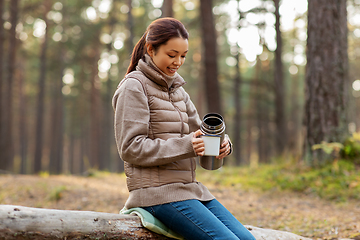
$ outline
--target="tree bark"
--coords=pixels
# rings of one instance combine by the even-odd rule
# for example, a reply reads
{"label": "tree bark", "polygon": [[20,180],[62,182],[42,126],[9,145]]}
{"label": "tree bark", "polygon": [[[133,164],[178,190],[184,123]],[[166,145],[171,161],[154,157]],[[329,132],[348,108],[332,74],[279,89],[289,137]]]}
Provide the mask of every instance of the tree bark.
{"label": "tree bark", "polygon": [[64,119],[64,101],[62,92],[63,84],[62,78],[63,78],[65,68],[64,64],[65,56],[64,46],[61,42],[58,51],[59,61],[59,65],[58,76],[54,79],[52,92],[52,101],[51,128],[52,130],[49,137],[50,141],[50,160],[49,169],[50,173],[54,174],[58,174],[62,173],[63,163],[63,141]]}
{"label": "tree bark", "polygon": [[5,168],[12,171],[13,165],[14,150],[13,141],[13,88],[14,74],[15,70],[17,41],[16,38],[16,28],[18,17],[18,0],[13,0],[10,4],[10,19],[11,27],[9,33],[9,43],[8,61],[7,70],[8,68],[6,87],[4,92],[5,98],[5,111],[4,118],[5,116],[4,137],[4,141],[3,156],[5,163]]}
{"label": "tree bark", "polygon": [[237,57],[236,68],[236,75],[234,79],[234,99],[235,105],[234,126],[234,142],[233,140],[234,148],[235,162],[236,166],[238,166],[243,162],[241,152],[242,154],[241,147],[242,147],[241,140],[241,126],[242,122],[241,115],[242,108],[241,107],[241,95],[240,97],[241,89],[241,83],[240,62],[240,53],[238,53],[236,59]]}
{"label": "tree bark", "polygon": [[285,115],[285,107],[284,96],[285,98],[284,89],[283,71],[282,56],[282,40],[280,27],[280,23],[279,4],[280,0],[274,0],[275,8],[275,13],[276,23],[275,21],[276,37],[277,47],[275,51],[275,77],[274,81],[275,99],[275,111],[276,135],[275,133],[276,139],[276,149],[277,151],[276,153],[279,157],[284,152],[287,139],[287,131]]}
{"label": "tree bark", "polygon": [[4,112],[5,114],[4,107],[4,95],[3,91],[4,81],[3,72],[4,58],[3,60],[4,52],[4,43],[5,41],[3,24],[4,24],[3,18],[4,6],[4,0],[0,0],[0,169],[5,169],[6,167],[6,163],[4,155],[5,150],[5,139],[4,135],[5,125]]}
{"label": "tree bark", "polygon": [[163,4],[161,10],[162,10],[162,14],[161,17],[172,17],[174,16],[173,9],[173,0],[165,0],[167,1],[163,1]]}
{"label": "tree bark", "polygon": [[308,7],[308,27],[307,50],[306,92],[305,120],[307,129],[307,133],[305,146],[308,159],[313,165],[322,162],[328,158],[321,150],[313,151],[310,149],[314,144],[318,144],[323,141],[328,142],[342,142],[347,134],[346,100],[348,92],[348,72],[347,35],[348,31],[347,26],[346,0],[309,0]]}
{"label": "tree bark", "polygon": [[[270,151],[275,147],[272,140],[276,133],[270,131],[269,123],[271,123],[270,116],[270,112],[272,107],[272,103],[271,99],[273,94],[271,92],[269,88],[270,83],[273,79],[270,73],[270,60],[268,59],[262,61],[259,55],[257,57],[255,69],[255,85],[257,86],[256,91],[256,105],[257,132],[258,137],[257,138],[258,154],[260,163],[268,163],[273,155],[274,153]],[[269,52],[262,39],[263,48],[263,52]]]}
{"label": "tree bark", "polygon": [[47,65],[46,63],[47,59],[46,55],[48,42],[48,30],[49,26],[48,25],[47,14],[50,10],[51,5],[49,0],[44,0],[45,8],[45,12],[43,16],[46,26],[45,33],[43,38],[43,42],[41,46],[40,63],[40,75],[38,85],[37,111],[36,118],[36,133],[35,146],[34,163],[34,167],[33,171],[38,174],[42,169],[42,161],[43,141],[44,119],[44,112],[45,90],[45,85],[46,71]]}
{"label": "tree bark", "polygon": [[101,94],[100,90],[101,86],[101,82],[98,75],[99,72],[98,67],[98,62],[100,58],[100,44],[98,36],[100,35],[98,30],[96,35],[95,33],[93,37],[92,47],[91,66],[91,81],[90,104],[91,102],[90,111],[90,161],[91,167],[97,169],[100,167],[101,151],[101,121],[102,117],[101,102]]}
{"label": "tree bark", "polygon": [[217,54],[217,39],[216,35],[214,22],[212,8],[212,0],[200,0],[200,11],[202,31],[203,49],[203,58],[205,69],[204,67],[205,91],[208,111],[217,113],[222,114],[220,90],[218,79]]}
{"label": "tree bark", "polygon": [[[242,122],[243,122],[241,118],[242,108],[241,93],[242,85],[242,81],[240,69],[240,59],[241,55],[240,52],[240,48],[238,48],[238,52],[236,56],[236,74],[234,80],[234,103],[235,107],[234,124],[234,138],[233,142],[234,148],[235,161],[235,165],[238,166],[243,162],[242,156],[241,129]],[[240,21],[242,17],[242,12],[241,14],[240,8],[238,8],[239,19],[238,30],[242,29],[241,28]],[[240,0],[236,0],[238,5],[239,6]]]}
{"label": "tree bark", "polygon": [[[71,106],[70,118],[69,135],[70,141],[69,139],[70,144],[77,143],[69,148],[74,148],[73,153],[75,154],[70,154],[69,159],[69,164],[73,166],[73,170],[72,173],[81,173],[85,171],[85,158],[88,164],[89,156],[89,133],[90,129],[89,124],[89,118],[90,114],[89,105],[89,96],[90,94],[88,90],[84,88],[80,88],[78,97],[75,101],[75,106]],[[87,69],[87,64],[91,64],[87,61],[81,61],[80,66],[81,66],[81,70],[78,77],[80,86],[84,86],[89,80],[86,73]],[[86,165],[86,168],[92,167],[88,165]]]}
{"label": "tree bark", "polygon": [[[261,103],[259,106],[260,111],[259,112],[261,116],[261,122],[258,124],[261,126],[261,130],[259,132],[259,144],[261,144],[261,152],[262,154],[260,158],[260,162],[269,162],[274,154],[274,145],[272,141],[274,133],[269,127],[269,123],[271,123],[271,101],[272,95],[269,90],[269,84],[272,78],[270,72],[269,65],[269,60],[265,60],[267,61],[261,62],[261,74],[260,79],[262,79],[261,83],[261,94],[262,98]],[[264,46],[264,51],[266,49]]]}
{"label": "tree bark", "polygon": [[263,124],[264,119],[263,118],[265,114],[263,104],[264,106],[265,99],[264,92],[265,92],[260,85],[260,79],[262,79],[262,71],[261,67],[262,63],[259,56],[257,56],[256,65],[255,64],[254,85],[256,86],[256,90],[254,93],[255,99],[256,99],[255,103],[256,115],[256,127],[257,131],[256,138],[257,153],[258,157],[258,162],[266,162],[266,154],[264,154],[264,150],[265,148],[264,143],[264,139],[261,137],[264,137],[264,133]]}
{"label": "tree bark", "polygon": [[134,22],[132,12],[132,0],[128,0],[128,5],[129,11],[127,15],[127,26],[129,33],[129,37],[127,43],[128,43],[129,55],[131,55],[134,47]]}
{"label": "tree bark", "polygon": [[[102,159],[100,162],[99,170],[103,170],[112,171],[112,163],[111,148],[113,141],[113,114],[113,110],[111,102],[113,93],[113,89],[110,71],[111,67],[108,72],[108,77],[105,85],[106,89],[104,94],[103,107],[103,116],[102,120],[103,130],[102,138],[103,136],[102,147]],[[109,19],[109,32],[110,36],[114,31],[117,21],[115,11],[111,11]],[[112,42],[107,45],[108,52],[112,52]]]}
{"label": "tree bark", "polygon": [[[171,239],[150,231],[143,227],[139,217],[131,215],[126,215],[85,211],[56,210],[24,207],[9,205],[0,205],[0,237],[9,240],[48,239],[115,239]],[[266,229],[246,225],[245,227],[250,231],[257,240],[311,240],[289,232]]]}
{"label": "tree bark", "polygon": [[[63,82],[63,78],[65,69],[66,55],[66,44],[60,41],[58,44],[57,55],[58,56],[57,60],[58,62],[56,72],[57,73],[52,83],[52,105],[51,112],[52,110],[51,119],[51,127],[52,131],[49,137],[50,141],[49,172],[55,174],[61,174],[64,170],[64,142],[64,118],[65,120],[64,111],[64,97],[62,91],[64,85]],[[65,5],[62,9],[63,20],[61,24],[63,27],[67,27],[68,24],[65,19],[67,19],[67,10]],[[70,160],[68,164],[71,164]]]}
{"label": "tree bark", "polygon": [[28,142],[27,111],[28,104],[27,103],[27,97],[25,91],[25,82],[26,78],[25,69],[25,58],[22,58],[19,62],[20,67],[19,72],[19,137],[19,141],[18,141],[20,148],[19,150],[21,159],[20,169],[20,173],[22,174],[26,174],[27,172],[27,156]]}
{"label": "tree bark", "polygon": [[142,227],[141,223],[139,218],[135,216],[85,211],[55,210],[48,209],[32,208],[8,205],[0,205],[0,239],[14,240],[31,239],[126,239],[170,239],[152,232]]}

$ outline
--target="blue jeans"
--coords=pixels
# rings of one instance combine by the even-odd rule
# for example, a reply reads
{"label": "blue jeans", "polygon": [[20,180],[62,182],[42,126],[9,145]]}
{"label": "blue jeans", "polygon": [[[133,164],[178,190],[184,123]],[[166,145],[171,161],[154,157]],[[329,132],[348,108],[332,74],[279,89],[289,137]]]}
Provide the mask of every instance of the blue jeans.
{"label": "blue jeans", "polygon": [[197,200],[188,200],[152,206],[142,208],[149,212],[168,227],[182,236],[186,239],[201,240],[210,239],[214,239],[218,240],[222,239],[227,240],[237,239],[246,240],[255,240],[252,234],[220,203],[215,198],[214,200],[202,202]]}

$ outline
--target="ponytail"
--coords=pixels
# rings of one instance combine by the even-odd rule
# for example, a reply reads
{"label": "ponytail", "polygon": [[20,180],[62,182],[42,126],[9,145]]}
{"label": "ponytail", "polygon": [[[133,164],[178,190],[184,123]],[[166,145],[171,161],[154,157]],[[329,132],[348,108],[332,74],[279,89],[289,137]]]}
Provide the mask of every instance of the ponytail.
{"label": "ponytail", "polygon": [[146,40],[147,30],[143,35],[141,39],[138,41],[133,50],[130,63],[126,74],[127,74],[135,70],[138,63],[140,59],[144,56],[146,50],[145,43],[146,45]]}

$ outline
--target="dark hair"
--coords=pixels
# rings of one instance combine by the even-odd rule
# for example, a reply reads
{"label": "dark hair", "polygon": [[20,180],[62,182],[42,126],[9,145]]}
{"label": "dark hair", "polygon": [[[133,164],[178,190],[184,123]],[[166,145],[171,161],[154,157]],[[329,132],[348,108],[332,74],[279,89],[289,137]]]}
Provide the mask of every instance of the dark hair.
{"label": "dark hair", "polygon": [[127,70],[127,74],[135,70],[138,63],[141,58],[145,55],[146,51],[146,44],[150,44],[156,52],[161,45],[168,43],[166,42],[172,38],[181,37],[184,39],[188,39],[189,34],[183,24],[179,20],[172,18],[161,18],[152,22],[147,28],[145,32],[141,38],[134,47],[131,58],[131,61]]}

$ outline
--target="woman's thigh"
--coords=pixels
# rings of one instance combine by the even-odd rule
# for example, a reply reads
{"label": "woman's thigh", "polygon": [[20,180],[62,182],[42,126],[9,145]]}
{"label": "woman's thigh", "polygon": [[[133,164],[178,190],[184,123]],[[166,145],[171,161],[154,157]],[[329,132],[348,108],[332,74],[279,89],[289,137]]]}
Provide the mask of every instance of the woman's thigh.
{"label": "woman's thigh", "polygon": [[[176,202],[143,208],[152,213],[157,218],[171,229],[182,235],[186,239],[217,239],[222,240],[243,239],[242,236],[238,237],[209,210],[204,204],[197,200],[188,200],[184,201]],[[226,223],[232,227],[235,226],[240,226],[237,224],[232,224]],[[244,235],[250,234],[240,223],[238,224],[248,232]],[[213,211],[214,209],[214,204],[210,204]],[[223,216],[222,221],[227,220]],[[253,238],[243,238],[246,239],[255,239]],[[219,206],[216,210],[220,210]],[[239,233],[243,231],[236,231]]]}
{"label": "woman's thigh", "polygon": [[241,240],[255,240],[254,236],[229,212],[222,204],[215,199],[214,200],[203,202],[204,206],[210,210],[217,218]]}

